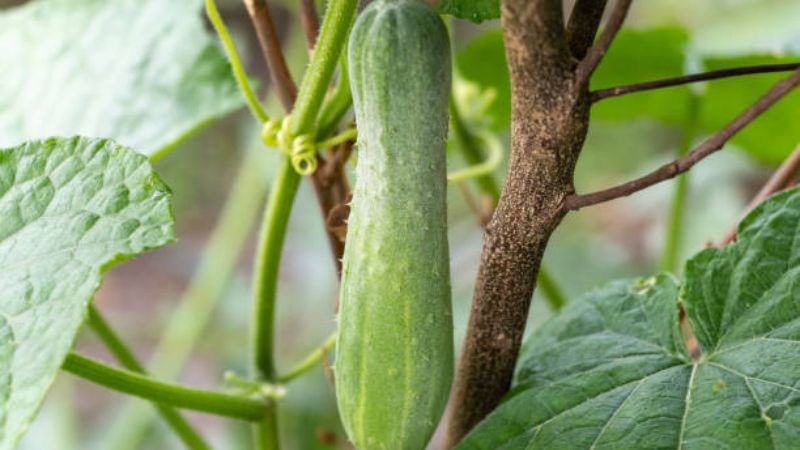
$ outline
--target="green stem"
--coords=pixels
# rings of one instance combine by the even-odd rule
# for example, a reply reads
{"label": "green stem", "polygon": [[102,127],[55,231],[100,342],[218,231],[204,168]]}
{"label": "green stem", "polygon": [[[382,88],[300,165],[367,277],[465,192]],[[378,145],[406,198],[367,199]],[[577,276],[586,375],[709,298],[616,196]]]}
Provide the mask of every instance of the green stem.
{"label": "green stem", "polygon": [[329,136],[349,109],[352,104],[352,96],[349,84],[349,74],[347,64],[347,50],[345,47],[341,53],[339,65],[339,76],[335,88],[325,100],[320,109],[319,117],[318,136],[322,138]]}
{"label": "green stem", "polygon": [[[91,305],[89,309],[88,320],[89,325],[123,367],[146,376],[145,369],[131,351],[114,331],[95,306]],[[187,448],[195,450],[206,450],[211,448],[181,414],[174,409],[158,403],[153,403],[163,418],[178,436]]]}
{"label": "green stem", "polygon": [[292,134],[296,136],[308,133],[314,129],[320,107],[322,103],[340,54],[355,16],[358,0],[331,0],[328,4],[312,59],[301,84],[292,114]]}
{"label": "green stem", "polygon": [[88,357],[72,352],[67,357],[62,365],[63,369],[80,377],[116,391],[179,408],[206,412],[217,415],[253,421],[262,420],[268,407],[265,400],[199,389],[189,388],[179,385],[156,380],[134,372],[113,367]]}
{"label": "green stem", "polygon": [[[300,178],[293,168],[288,158],[283,158],[275,179],[263,220],[254,272],[254,327],[252,335],[253,367],[259,377],[272,382],[276,376],[273,353],[275,298],[280,260],[289,217]],[[296,136],[306,134],[313,130],[325,90],[331,79],[336,62],[354,18],[357,0],[332,0],[325,15],[314,54],[300,88],[292,116],[292,134]]]}
{"label": "green stem", "polygon": [[234,43],[218,11],[216,4],[214,0],[205,0],[206,13],[208,17],[219,37],[228,56],[229,61],[231,65],[234,77],[252,112],[261,123],[265,122],[270,119],[257,97],[251,88]]}
{"label": "green stem", "polygon": [[357,137],[357,128],[350,128],[334,136],[319,142],[315,144],[319,148],[328,148],[333,147],[347,141],[351,140],[355,140]]}
{"label": "green stem", "polygon": [[320,362],[326,353],[327,354],[335,346],[337,333],[330,335],[323,344],[302,360],[292,369],[284,375],[277,377],[277,381],[281,383],[285,383],[290,381],[308,371]]}
{"label": "green stem", "polygon": [[[275,301],[280,260],[290,212],[300,179],[288,158],[284,157],[280,165],[263,219],[258,252],[254,270],[252,353],[251,365],[257,377],[272,382],[276,376],[273,350]],[[294,136],[316,133],[315,127],[320,108],[340,54],[355,16],[358,0],[330,0],[324,17],[314,53],[300,87],[291,117],[291,131]],[[277,413],[272,407],[269,415],[254,427],[255,445],[260,450],[279,448]]]}
{"label": "green stem", "polygon": [[[680,248],[683,235],[683,220],[688,191],[688,180],[689,172],[676,177],[673,194],[666,229],[665,246],[662,254],[661,271],[675,272],[678,266]],[[697,117],[699,113],[699,100],[697,94],[691,93],[687,120],[683,127],[681,140],[678,150],[678,156],[682,156],[690,150],[697,131]]]}
{"label": "green stem", "polygon": [[[211,319],[213,313],[232,274],[235,270],[240,256],[259,213],[259,206],[263,201],[267,187],[265,172],[268,156],[260,147],[244,153],[223,209],[188,286],[178,302],[149,363],[151,373],[165,379],[175,379],[181,372]],[[100,449],[133,450],[141,447],[140,443],[155,418],[151,407],[141,402],[131,401],[124,404],[96,448]]]}
{"label": "green stem", "polygon": [[256,377],[270,382],[275,380],[275,368],[273,350],[275,301],[281,255],[292,205],[301,178],[294,169],[288,157],[282,157],[264,214],[254,269],[253,292],[253,301],[252,364]]}
{"label": "green stem", "polygon": [[267,413],[263,419],[254,426],[254,448],[260,450],[276,450],[280,449],[279,439],[278,441],[279,432],[277,424],[277,410],[274,406],[270,408],[268,408]]}

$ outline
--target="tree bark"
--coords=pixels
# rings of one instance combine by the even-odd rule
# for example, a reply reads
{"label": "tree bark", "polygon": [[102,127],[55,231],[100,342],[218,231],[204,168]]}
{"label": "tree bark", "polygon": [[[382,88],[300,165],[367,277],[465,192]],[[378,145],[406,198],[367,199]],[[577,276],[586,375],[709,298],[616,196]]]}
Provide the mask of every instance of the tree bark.
{"label": "tree bark", "polygon": [[573,177],[576,162],[588,128],[589,102],[585,87],[576,92],[574,70],[578,62],[572,57],[564,27],[561,0],[502,0],[501,17],[512,88],[511,154],[508,174],[497,209],[486,230],[467,333],[455,380],[447,440],[449,448],[455,446],[467,432],[496,407],[510,386],[539,266],[549,238],[565,214],[563,199],[574,192]]}

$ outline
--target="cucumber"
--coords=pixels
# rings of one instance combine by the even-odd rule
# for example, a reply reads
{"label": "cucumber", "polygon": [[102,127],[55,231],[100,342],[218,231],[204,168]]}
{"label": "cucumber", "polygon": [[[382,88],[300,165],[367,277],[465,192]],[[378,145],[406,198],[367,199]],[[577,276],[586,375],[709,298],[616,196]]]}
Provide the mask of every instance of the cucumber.
{"label": "cucumber", "polygon": [[348,436],[359,450],[423,450],[435,429],[446,404],[453,374],[453,340],[446,212],[446,147],[451,68],[448,32],[438,15],[421,0],[376,0],[362,12],[350,36],[349,66],[358,132],[358,161],[343,263],[335,377],[339,411]]}

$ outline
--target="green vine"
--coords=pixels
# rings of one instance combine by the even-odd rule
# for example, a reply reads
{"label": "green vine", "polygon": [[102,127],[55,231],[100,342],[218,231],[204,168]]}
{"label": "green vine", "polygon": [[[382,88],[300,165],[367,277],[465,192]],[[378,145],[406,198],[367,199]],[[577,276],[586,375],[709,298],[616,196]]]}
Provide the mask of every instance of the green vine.
{"label": "green vine", "polygon": [[82,355],[73,352],[68,355],[62,366],[63,369],[80,377],[117,391],[173,407],[206,412],[217,415],[253,421],[262,420],[268,408],[266,400],[260,398],[246,397],[218,392],[189,388],[179,385],[156,380],[132,371],[116,368]]}
{"label": "green vine", "polygon": [[[273,383],[276,379],[273,344],[274,340],[274,315],[279,265],[289,217],[301,175],[294,168],[290,157],[284,157],[278,169],[262,224],[254,271],[253,294],[253,320],[251,364],[256,378]],[[330,82],[338,58],[355,16],[357,0],[331,0],[323,20],[317,46],[302,82],[287,130],[293,136],[311,135],[316,136],[316,121],[325,91]],[[275,408],[269,408],[269,415],[256,425],[254,435],[256,449],[279,449],[277,418]]]}
{"label": "green vine", "polygon": [[205,5],[206,13],[221,41],[229,59],[234,77],[240,90],[243,94],[249,107],[256,118],[261,122],[266,122],[271,119],[262,106],[251,87],[235,46],[229,32],[220,15],[214,0],[205,0]]}

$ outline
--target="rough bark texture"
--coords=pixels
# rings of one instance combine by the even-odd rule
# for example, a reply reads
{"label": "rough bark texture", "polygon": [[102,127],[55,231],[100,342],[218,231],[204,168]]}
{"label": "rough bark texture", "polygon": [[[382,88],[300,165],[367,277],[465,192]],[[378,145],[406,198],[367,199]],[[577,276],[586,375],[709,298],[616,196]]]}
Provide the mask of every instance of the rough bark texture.
{"label": "rough bark texture", "polygon": [[563,202],[565,197],[573,192],[573,172],[588,126],[588,93],[574,90],[574,70],[577,62],[572,58],[564,28],[561,0],[503,0],[502,5],[502,23],[512,87],[511,153],[508,176],[496,211],[486,230],[467,334],[454,386],[452,410],[448,432],[448,446],[452,447],[475,425],[497,405],[510,386],[539,266],[550,235],[564,215]]}
{"label": "rough bark texture", "polygon": [[572,11],[566,28],[569,45],[574,57],[579,58],[583,58],[592,44],[601,21],[607,0],[577,0]]}

